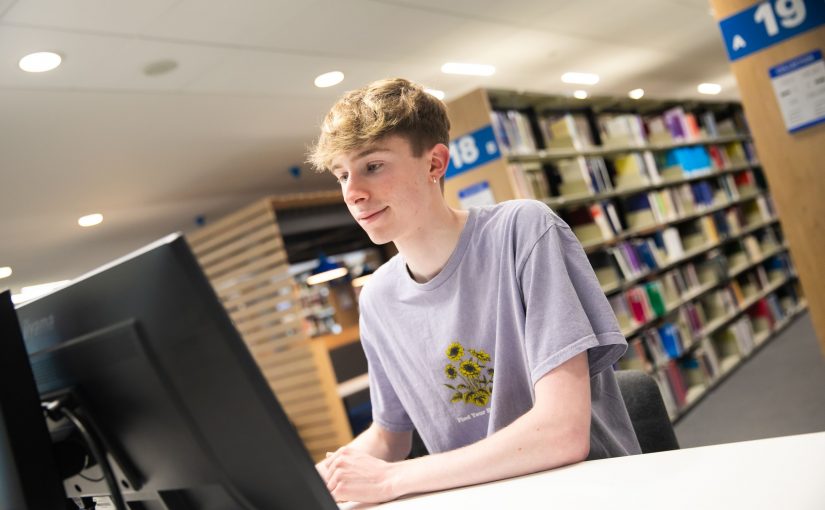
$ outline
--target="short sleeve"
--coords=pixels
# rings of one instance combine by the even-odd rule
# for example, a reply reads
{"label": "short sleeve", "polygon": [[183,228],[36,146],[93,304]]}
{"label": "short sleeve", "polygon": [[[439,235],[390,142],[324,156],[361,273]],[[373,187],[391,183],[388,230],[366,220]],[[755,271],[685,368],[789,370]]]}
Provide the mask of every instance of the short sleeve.
{"label": "short sleeve", "polygon": [[626,352],[627,343],[620,330],[613,311],[578,240],[566,225],[559,220],[551,223],[530,251],[519,274],[525,310],[525,346],[533,385],[546,374],[581,352],[587,351],[591,378],[613,364]]}
{"label": "short sleeve", "polygon": [[374,339],[370,336],[362,313],[360,329],[361,333],[361,342],[368,364],[368,370],[370,397],[372,409],[373,420],[385,429],[394,432],[402,432],[414,430],[414,426],[387,376],[386,368],[373,343]]}

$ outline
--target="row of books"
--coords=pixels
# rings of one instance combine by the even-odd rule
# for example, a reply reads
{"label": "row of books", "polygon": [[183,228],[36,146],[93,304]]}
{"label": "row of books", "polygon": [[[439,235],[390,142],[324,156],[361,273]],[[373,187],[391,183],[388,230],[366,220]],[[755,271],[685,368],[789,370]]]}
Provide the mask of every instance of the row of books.
{"label": "row of books", "polygon": [[629,341],[627,352],[617,364],[618,368],[642,370],[652,373],[659,384],[666,406],[671,417],[675,417],[681,409],[695,399],[725,372],[740,362],[742,358],[750,354],[777,326],[799,307],[799,298],[795,283],[789,283],[755,303],[742,315],[708,337],[702,338],[695,348],[688,352],[680,352],[678,346],[679,326],[673,323],[666,324],[659,328],[651,328],[638,337]]}
{"label": "row of books", "polygon": [[[597,248],[621,235],[632,234],[652,235],[655,246],[651,246],[653,257],[657,259],[656,247],[662,253],[661,260],[672,260],[680,258],[688,251],[721,241],[737,234],[749,226],[772,221],[776,215],[769,197],[762,194],[697,217],[691,212],[705,210],[704,204],[693,202],[689,209],[680,202],[675,206],[671,192],[664,191],[638,195],[617,201],[602,201],[561,210],[559,214],[567,223],[586,249]],[[725,205],[723,201],[715,200],[712,205]],[[665,227],[649,234],[647,229]]]}
{"label": "row of books", "polygon": [[[549,164],[511,162],[508,166],[512,187],[523,198],[546,198],[554,196],[564,197],[599,194],[617,190],[636,189],[675,180],[705,176],[712,178],[716,169],[737,168],[728,162],[723,162],[724,168],[709,164],[708,149],[703,147],[673,149],[654,157],[652,152],[628,153],[611,157],[588,157],[582,156],[557,160]],[[749,181],[755,186],[753,173],[745,167],[732,175],[718,175],[731,181],[727,186],[742,185]],[[683,154],[699,153],[703,157],[692,157],[700,162],[688,162],[689,157]],[[536,181],[529,187],[525,187],[520,181]],[[727,146],[741,148],[741,144],[735,143]],[[732,149],[723,152],[727,154],[737,152]]]}
{"label": "row of books", "polygon": [[[726,257],[717,252],[704,260],[672,269],[649,281],[635,285],[622,292],[610,295],[608,299],[622,330],[630,333],[639,327],[665,315],[678,308],[680,323],[685,325],[685,330],[691,333],[688,338],[696,338],[708,323],[726,316],[745,304],[763,289],[767,288],[773,283],[796,275],[786,252],[775,253],[767,258],[754,259],[753,265],[743,266],[749,270],[732,274]],[[727,285],[712,292],[707,291],[725,280]],[[698,305],[682,301],[697,298]]]}
{"label": "row of books", "polygon": [[[766,271],[771,272],[778,271],[789,276],[795,276],[794,268],[787,253],[773,228],[767,227],[735,242],[711,250],[693,261],[663,273],[660,277],[665,281],[666,296],[679,296],[695,290],[698,286],[736,276],[742,271],[756,263],[766,262]],[[623,282],[632,282],[651,275],[666,266],[668,262],[663,256],[653,240],[648,238],[622,243],[607,251],[594,252],[588,255],[592,267],[602,287],[608,294],[621,287]],[[668,298],[666,302],[671,303],[674,299]]]}
{"label": "row of books", "polygon": [[[746,132],[744,117],[739,118],[729,117],[718,119],[714,112],[708,111],[697,114],[687,112],[681,107],[675,107],[656,115],[641,115],[629,113],[604,113],[592,116],[586,112],[576,113],[547,113],[537,117],[538,128],[543,139],[539,145],[534,138],[528,113],[516,110],[496,111],[492,113],[492,125],[504,153],[520,154],[534,152],[536,147],[543,146],[549,149],[563,149],[586,150],[594,147],[643,146],[650,144],[661,144],[699,141]],[[598,130],[598,137],[594,134],[593,127]]]}

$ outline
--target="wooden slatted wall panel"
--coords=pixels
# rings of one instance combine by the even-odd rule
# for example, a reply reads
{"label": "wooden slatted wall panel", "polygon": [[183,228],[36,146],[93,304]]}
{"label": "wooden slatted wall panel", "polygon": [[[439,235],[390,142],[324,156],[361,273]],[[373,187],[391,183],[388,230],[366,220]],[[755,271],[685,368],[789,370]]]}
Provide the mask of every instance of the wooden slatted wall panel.
{"label": "wooden slatted wall panel", "polygon": [[322,459],[327,451],[333,451],[353,438],[340,397],[328,353],[323,342],[310,341],[302,329],[301,306],[293,279],[289,274],[286,253],[271,198],[255,203],[187,236],[188,241],[226,309],[238,329],[269,384],[315,460]]}

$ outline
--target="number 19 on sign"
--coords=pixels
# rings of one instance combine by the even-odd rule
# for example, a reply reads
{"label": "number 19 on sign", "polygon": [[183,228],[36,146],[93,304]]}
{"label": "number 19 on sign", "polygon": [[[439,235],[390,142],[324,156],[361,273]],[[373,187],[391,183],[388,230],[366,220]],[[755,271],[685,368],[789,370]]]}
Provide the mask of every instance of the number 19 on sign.
{"label": "number 19 on sign", "polygon": [[764,23],[766,31],[769,36],[776,36],[780,30],[779,25],[787,29],[795,28],[800,25],[805,21],[807,13],[806,7],[803,0],[775,0],[775,2],[765,2],[759,5],[754,14],[754,21],[758,24]]}

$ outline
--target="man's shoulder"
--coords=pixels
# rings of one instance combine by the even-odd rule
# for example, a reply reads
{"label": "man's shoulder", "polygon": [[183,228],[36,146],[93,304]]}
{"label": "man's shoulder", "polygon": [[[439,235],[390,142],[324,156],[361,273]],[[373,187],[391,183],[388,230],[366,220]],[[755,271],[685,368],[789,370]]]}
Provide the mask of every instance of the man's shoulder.
{"label": "man's shoulder", "polygon": [[481,208],[478,213],[479,218],[482,228],[499,230],[503,233],[510,235],[517,235],[522,232],[526,234],[530,233],[540,235],[552,226],[559,226],[566,227],[565,222],[549,207],[544,203],[536,200],[524,199],[516,199]]}

